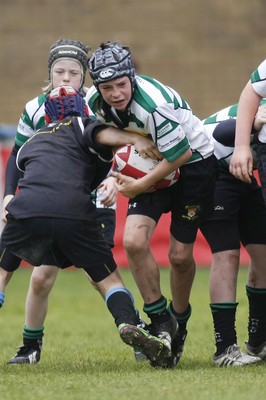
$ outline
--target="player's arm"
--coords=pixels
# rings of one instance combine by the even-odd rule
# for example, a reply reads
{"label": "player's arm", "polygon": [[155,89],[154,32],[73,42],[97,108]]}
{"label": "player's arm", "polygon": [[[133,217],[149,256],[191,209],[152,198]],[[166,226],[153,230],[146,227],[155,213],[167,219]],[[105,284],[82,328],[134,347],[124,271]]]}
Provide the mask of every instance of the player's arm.
{"label": "player's arm", "polygon": [[240,97],[238,107],[236,127],[235,147],[230,164],[230,172],[237,178],[245,182],[250,183],[253,172],[253,159],[250,144],[250,133],[251,133],[255,117],[261,100],[261,97],[254,90],[250,80],[243,90]]}
{"label": "player's arm", "polygon": [[20,176],[19,170],[16,164],[16,159],[19,148],[32,136],[34,132],[34,128],[32,124],[32,120],[28,113],[28,106],[31,102],[27,103],[19,121],[15,138],[15,143],[8,159],[5,172],[5,182],[4,197],[2,205],[2,221],[6,223],[6,207],[9,202],[15,194]]}
{"label": "player's arm", "polygon": [[6,207],[10,200],[14,197],[16,190],[19,178],[19,171],[16,165],[16,157],[18,149],[16,145],[14,145],[7,162],[5,174],[5,183],[4,196],[2,206],[2,220],[5,224],[6,222]]}
{"label": "player's arm", "polygon": [[97,189],[97,192],[100,193],[101,197],[101,204],[105,207],[110,207],[114,205],[117,200],[118,194],[118,192],[116,186],[116,181],[115,177],[111,176],[108,176],[100,185]]}
{"label": "player's arm", "polygon": [[97,136],[96,138],[99,143],[113,147],[117,147],[129,144],[133,144],[138,152],[145,158],[149,157],[155,159],[161,159],[163,158],[160,153],[155,143],[150,139],[139,134],[134,133],[110,127],[105,126],[105,128],[97,132]]}

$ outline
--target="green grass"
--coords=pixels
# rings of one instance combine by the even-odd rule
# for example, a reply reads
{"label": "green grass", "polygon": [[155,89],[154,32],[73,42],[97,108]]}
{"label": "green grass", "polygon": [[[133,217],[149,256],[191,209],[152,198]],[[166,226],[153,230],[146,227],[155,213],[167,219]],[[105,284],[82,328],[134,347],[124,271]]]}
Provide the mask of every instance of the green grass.
{"label": "green grass", "polygon": [[[134,359],[132,350],[122,342],[118,335],[113,321],[100,296],[90,285],[82,272],[77,270],[61,271],[50,297],[49,310],[45,326],[45,335],[41,361],[38,365],[9,366],[5,362],[15,353],[15,349],[21,342],[24,319],[24,305],[31,269],[20,269],[14,275],[6,291],[6,302],[1,311],[0,352],[0,396],[2,400],[29,400],[34,399],[57,400],[72,400],[87,399],[116,400],[122,397],[127,400],[158,400],[199,400],[214,399],[239,400],[253,398],[260,399],[264,397],[265,376],[265,365],[241,368],[216,369],[210,364],[214,349],[213,327],[209,306],[208,283],[209,269],[198,269],[191,298],[193,312],[188,326],[189,332],[183,356],[179,365],[173,370],[155,370],[145,362],[137,363]],[[243,348],[247,333],[247,301],[245,293],[246,268],[242,268],[239,276],[237,326],[239,343]],[[141,310],[142,302],[129,271],[121,270],[124,280],[135,296],[136,304]],[[169,270],[161,269],[162,291],[170,300],[169,279]]]}

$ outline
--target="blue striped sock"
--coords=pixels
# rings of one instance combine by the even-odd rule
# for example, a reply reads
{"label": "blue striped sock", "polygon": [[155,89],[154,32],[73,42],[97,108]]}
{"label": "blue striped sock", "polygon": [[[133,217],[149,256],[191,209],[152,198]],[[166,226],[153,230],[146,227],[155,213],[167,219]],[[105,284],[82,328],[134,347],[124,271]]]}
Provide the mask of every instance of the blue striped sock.
{"label": "blue striped sock", "polygon": [[3,305],[5,300],[5,293],[4,292],[0,292],[0,309]]}

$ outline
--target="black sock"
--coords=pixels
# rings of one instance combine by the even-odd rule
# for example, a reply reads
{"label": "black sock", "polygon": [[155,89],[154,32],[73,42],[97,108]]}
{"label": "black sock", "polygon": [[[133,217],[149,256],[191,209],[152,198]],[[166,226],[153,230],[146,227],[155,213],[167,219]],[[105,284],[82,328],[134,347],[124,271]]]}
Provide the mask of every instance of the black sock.
{"label": "black sock", "polygon": [[174,310],[172,302],[172,300],[169,305],[169,310],[171,315],[177,320],[178,324],[179,327],[181,331],[185,330],[186,328],[187,323],[191,315],[192,311],[191,305],[189,303],[187,310],[183,313],[178,313]]}
{"label": "black sock", "polygon": [[23,333],[23,345],[25,346],[41,348],[42,344],[42,339],[44,335],[44,327],[39,328],[35,329],[28,328],[25,324],[24,326]]}
{"label": "black sock", "polygon": [[159,324],[163,323],[169,320],[170,316],[170,315],[167,309],[167,301],[165,297],[161,296],[162,297],[158,300],[152,303],[146,304],[145,302],[143,309],[143,310],[147,315],[150,319],[152,323]]}
{"label": "black sock", "polygon": [[256,347],[261,345],[262,343],[266,341],[266,289],[261,289],[253,288],[246,286],[246,291],[248,299],[249,305],[249,312],[248,333],[249,335],[248,342],[252,347]]}
{"label": "black sock", "polygon": [[135,308],[133,304],[133,298],[128,290],[124,288],[117,288],[111,290],[109,294],[107,292],[106,299],[106,303],[108,308],[110,312],[114,318],[116,326],[118,326],[123,323],[126,323],[134,325],[138,325],[138,319]]}
{"label": "black sock", "polygon": [[223,353],[227,347],[233,344],[237,344],[237,337],[235,325],[235,319],[236,311],[238,303],[232,302],[227,302],[223,303],[216,303],[210,304],[213,319],[215,339],[216,351],[215,355],[217,356]]}

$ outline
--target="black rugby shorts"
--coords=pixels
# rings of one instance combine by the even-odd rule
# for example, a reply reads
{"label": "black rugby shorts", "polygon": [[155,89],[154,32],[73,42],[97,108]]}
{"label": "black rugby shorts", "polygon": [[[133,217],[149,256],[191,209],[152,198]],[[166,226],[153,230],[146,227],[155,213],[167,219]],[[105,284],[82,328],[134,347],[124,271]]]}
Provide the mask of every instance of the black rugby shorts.
{"label": "black rugby shorts", "polygon": [[194,243],[200,223],[211,216],[213,211],[213,200],[215,184],[218,174],[218,164],[215,156],[211,156],[206,159],[203,159],[194,163],[185,165],[180,168],[180,179],[170,188],[158,190],[152,193],[142,194],[130,200],[128,206],[128,211],[127,215],[144,215],[150,217],[157,223],[162,214],[171,212],[171,222],[170,231],[174,238],[183,243]]}
{"label": "black rugby shorts", "polygon": [[97,221],[83,221],[59,218],[31,218],[16,220],[9,215],[7,224],[2,232],[1,243],[2,248],[6,247],[8,251],[26,261],[32,265],[37,266],[44,264],[53,265],[62,268],[66,268],[70,266],[74,266],[78,268],[82,268],[89,274],[93,281],[98,282],[108,276],[117,268],[110,248],[104,239],[101,229]]}
{"label": "black rugby shorts", "polygon": [[264,202],[261,188],[253,176],[251,184],[245,183],[235,178],[227,169],[221,168],[219,178],[216,183],[216,187],[214,199],[214,212],[212,218],[201,225],[201,231],[209,244],[213,253],[228,250],[240,248],[240,242],[245,246],[248,244],[266,244],[266,208]]}

